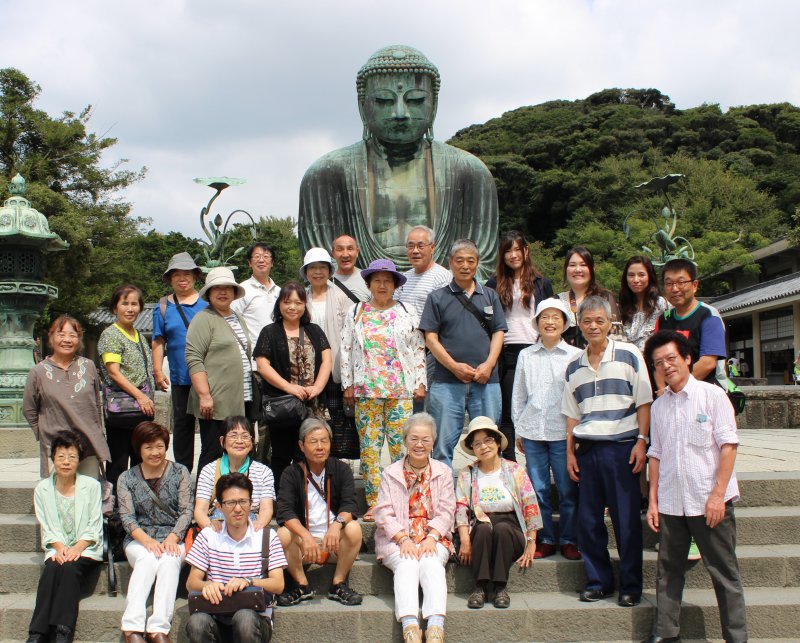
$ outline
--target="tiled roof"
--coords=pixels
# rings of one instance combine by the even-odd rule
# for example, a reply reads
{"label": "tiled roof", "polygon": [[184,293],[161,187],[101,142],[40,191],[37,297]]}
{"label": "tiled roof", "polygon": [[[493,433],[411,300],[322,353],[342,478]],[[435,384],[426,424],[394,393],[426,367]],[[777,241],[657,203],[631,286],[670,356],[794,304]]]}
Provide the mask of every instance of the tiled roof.
{"label": "tiled roof", "polygon": [[[157,304],[153,303],[148,303],[134,322],[134,328],[139,331],[146,334],[152,334],[153,328],[153,311]],[[116,321],[116,316],[109,310],[105,308],[100,308],[89,314],[88,318],[92,325],[99,327],[105,327]]]}
{"label": "tiled roof", "polygon": [[712,299],[704,300],[716,307],[720,313],[724,313],[747,308],[760,304],[771,302],[777,303],[781,300],[800,295],[800,273],[794,273],[773,280],[757,284],[735,292]]}

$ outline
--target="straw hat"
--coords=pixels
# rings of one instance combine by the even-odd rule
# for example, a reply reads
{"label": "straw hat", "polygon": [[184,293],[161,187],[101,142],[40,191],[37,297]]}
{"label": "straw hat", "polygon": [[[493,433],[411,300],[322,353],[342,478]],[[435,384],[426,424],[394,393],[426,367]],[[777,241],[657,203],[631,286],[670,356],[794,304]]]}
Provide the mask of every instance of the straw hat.
{"label": "straw hat", "polygon": [[473,449],[466,445],[471,444],[471,438],[477,431],[485,431],[493,434],[500,446],[501,452],[508,447],[508,441],[505,435],[503,435],[496,424],[489,418],[485,416],[479,416],[470,421],[468,428],[468,432],[460,443],[462,450],[471,455],[475,455]]}
{"label": "straw hat", "polygon": [[230,268],[224,267],[217,267],[210,270],[207,274],[205,284],[199,292],[200,297],[208,302],[208,291],[215,286],[229,286],[233,287],[235,292],[234,299],[242,298],[245,294],[244,288],[237,283]]}

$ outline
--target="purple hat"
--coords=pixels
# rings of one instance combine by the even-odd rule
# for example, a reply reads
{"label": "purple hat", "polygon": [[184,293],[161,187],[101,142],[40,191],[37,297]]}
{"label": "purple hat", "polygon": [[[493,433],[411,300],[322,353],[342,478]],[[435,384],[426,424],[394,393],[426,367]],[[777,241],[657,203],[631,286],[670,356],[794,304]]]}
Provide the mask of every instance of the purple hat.
{"label": "purple hat", "polygon": [[373,261],[369,264],[368,268],[360,272],[362,278],[366,281],[369,276],[377,272],[390,272],[394,277],[396,282],[396,286],[401,286],[406,283],[407,279],[402,273],[398,272],[395,264],[393,261],[386,259],[378,259]]}

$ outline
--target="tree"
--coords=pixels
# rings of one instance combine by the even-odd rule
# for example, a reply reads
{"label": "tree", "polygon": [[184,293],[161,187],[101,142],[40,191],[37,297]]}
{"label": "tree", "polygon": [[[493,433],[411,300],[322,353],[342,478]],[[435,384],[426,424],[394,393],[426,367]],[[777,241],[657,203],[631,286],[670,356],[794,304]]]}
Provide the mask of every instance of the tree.
{"label": "tree", "polygon": [[53,117],[33,106],[42,89],[18,69],[0,69],[0,193],[7,193],[9,180],[17,173],[23,174],[28,186],[26,197],[47,217],[51,229],[71,244],[69,250],[49,256],[48,280],[60,288],[59,299],[49,305],[44,318],[64,312],[83,317],[109,296],[112,288],[123,281],[135,281],[123,259],[144,220],[130,217],[131,205],[120,199],[119,192],[142,178],[146,169],[132,170],[122,169],[127,160],[121,159],[107,167],[101,165],[102,155],[115,145],[116,139],[88,131],[87,127],[91,117],[91,105],[77,113],[66,111],[59,117]]}

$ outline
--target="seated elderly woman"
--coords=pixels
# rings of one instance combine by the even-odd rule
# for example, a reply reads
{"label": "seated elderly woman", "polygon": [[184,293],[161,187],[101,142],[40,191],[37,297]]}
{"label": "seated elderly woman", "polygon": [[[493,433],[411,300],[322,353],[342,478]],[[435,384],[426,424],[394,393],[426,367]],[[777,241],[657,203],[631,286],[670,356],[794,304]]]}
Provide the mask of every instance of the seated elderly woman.
{"label": "seated elderly woman", "polygon": [[103,545],[102,530],[101,487],[95,479],[77,473],[78,465],[84,454],[82,441],[78,435],[69,431],[62,431],[54,435],[49,447],[54,468],[53,474],[37,483],[34,494],[35,512],[41,527],[41,541],[45,550],[45,562],[39,582],[35,607],[29,627],[28,643],[51,641],[58,643],[70,643],[78,615],[81,581],[86,574],[102,560]]}
{"label": "seated elderly woman", "polygon": [[436,426],[433,417],[426,413],[416,413],[408,419],[402,432],[407,456],[384,469],[374,514],[377,527],[375,542],[377,560],[394,572],[395,613],[403,628],[403,643],[421,643],[422,637],[419,622],[419,587],[423,592],[422,616],[428,621],[424,640],[430,643],[443,643],[447,595],[445,567],[451,552],[450,538],[454,520],[455,502],[452,470],[446,465],[430,457],[436,437]]}
{"label": "seated elderly woman", "polygon": [[223,455],[218,459],[206,465],[199,474],[194,509],[194,519],[201,530],[210,525],[219,533],[224,517],[219,507],[215,506],[214,490],[217,482],[221,476],[234,472],[242,473],[249,478],[253,486],[250,511],[250,518],[254,531],[258,531],[269,524],[273,515],[273,505],[275,497],[273,472],[265,465],[252,458],[255,441],[255,432],[250,422],[243,416],[231,416],[223,422],[223,435],[220,439]]}
{"label": "seated elderly woman", "polygon": [[479,416],[470,421],[468,433],[461,442],[462,449],[469,454],[477,456],[477,461],[465,467],[459,474],[456,492],[456,523],[461,543],[458,552],[460,562],[465,565],[471,564],[476,584],[474,590],[468,598],[468,608],[482,608],[487,599],[489,582],[493,581],[495,593],[493,604],[497,608],[509,608],[510,598],[506,587],[510,568],[516,560],[522,570],[531,566],[536,550],[536,533],[542,526],[536,495],[530,480],[523,466],[500,457],[500,453],[507,447],[507,439],[489,417]]}
{"label": "seated elderly woman", "polygon": [[[127,534],[124,545],[127,559],[133,569],[127,591],[126,609],[121,619],[125,643],[145,643],[144,632],[151,643],[168,643],[180,571],[185,553],[182,542],[192,519],[192,488],[189,471],[183,466],[167,460],[166,455],[170,435],[164,427],[154,422],[145,421],[135,427],[132,437],[132,445],[143,461],[119,476],[117,487],[120,519]],[[154,583],[153,610],[150,618],[146,619],[146,603]]]}

